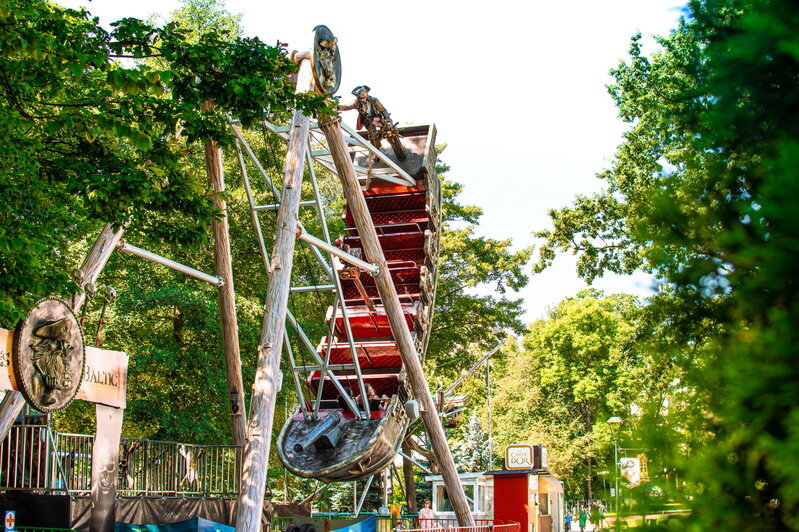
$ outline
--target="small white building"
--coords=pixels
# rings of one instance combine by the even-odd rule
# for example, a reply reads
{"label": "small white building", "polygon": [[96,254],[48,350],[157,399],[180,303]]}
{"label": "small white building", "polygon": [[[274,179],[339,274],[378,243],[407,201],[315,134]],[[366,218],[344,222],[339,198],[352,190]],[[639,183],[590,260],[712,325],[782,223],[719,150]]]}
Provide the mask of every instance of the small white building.
{"label": "small white building", "polygon": [[[475,520],[494,520],[493,477],[487,476],[480,472],[469,472],[458,475],[469,503],[471,512]],[[442,475],[428,475],[424,478],[432,483],[432,508],[437,519],[448,520],[455,520],[456,516],[445,487]],[[445,527],[447,523],[441,522]]]}

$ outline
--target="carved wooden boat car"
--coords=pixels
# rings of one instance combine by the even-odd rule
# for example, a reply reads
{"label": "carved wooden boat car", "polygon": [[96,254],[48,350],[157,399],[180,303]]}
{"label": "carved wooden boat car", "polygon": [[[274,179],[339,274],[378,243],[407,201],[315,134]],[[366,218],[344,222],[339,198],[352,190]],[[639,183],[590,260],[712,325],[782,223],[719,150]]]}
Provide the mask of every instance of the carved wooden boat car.
{"label": "carved wooden boat car", "polygon": [[404,407],[399,395],[394,395],[385,411],[373,412],[371,419],[355,419],[354,415],[344,413],[336,428],[341,432],[335,447],[308,445],[304,445],[312,431],[321,425],[327,417],[337,415],[334,411],[320,413],[320,420],[306,421],[299,415],[294,417],[285,424],[279,436],[277,450],[281,461],[288,470],[297,476],[317,479],[327,482],[355,480],[373,475],[390,464],[398,452],[408,424]]}

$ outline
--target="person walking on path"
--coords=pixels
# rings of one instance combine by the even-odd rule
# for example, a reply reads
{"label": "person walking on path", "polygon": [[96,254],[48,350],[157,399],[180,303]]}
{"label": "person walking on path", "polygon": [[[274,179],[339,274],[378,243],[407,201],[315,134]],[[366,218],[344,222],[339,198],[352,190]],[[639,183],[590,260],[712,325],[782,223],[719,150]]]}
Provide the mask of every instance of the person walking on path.
{"label": "person walking on path", "polygon": [[431,529],[435,528],[434,520],[435,516],[433,511],[430,507],[432,502],[428,499],[423,500],[423,508],[418,512],[418,516],[419,528],[424,529]]}
{"label": "person walking on path", "polygon": [[584,505],[580,505],[579,509],[578,518],[578,523],[580,528],[580,532],[584,532],[588,521],[588,513],[585,508]]}
{"label": "person walking on path", "polygon": [[602,501],[603,500],[599,500],[597,505],[599,517],[599,521],[598,526],[603,529],[607,527],[606,519],[605,516],[606,508]]}
{"label": "person walking on path", "polygon": [[571,532],[571,524],[573,520],[573,516],[569,510],[567,510],[566,514],[564,517],[564,532]]}
{"label": "person walking on path", "polygon": [[602,530],[602,525],[600,517],[600,513],[598,505],[594,503],[591,505],[590,512],[590,516],[589,520],[594,526],[594,531],[598,532]]}

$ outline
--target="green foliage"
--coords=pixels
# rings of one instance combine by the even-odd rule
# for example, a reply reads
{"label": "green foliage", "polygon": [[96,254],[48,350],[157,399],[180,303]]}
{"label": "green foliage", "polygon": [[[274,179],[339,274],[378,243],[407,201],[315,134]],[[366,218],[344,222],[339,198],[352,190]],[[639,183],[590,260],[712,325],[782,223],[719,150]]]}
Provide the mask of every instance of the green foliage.
{"label": "green foliage", "polygon": [[[264,104],[279,114],[296,105],[311,113],[326,108],[320,97],[295,97],[289,77],[295,69],[277,47],[268,47],[256,39],[223,40],[217,32],[205,33],[193,44],[174,23],[158,29],[134,18],[121,21],[108,33],[85,11],[63,9],[42,0],[28,1],[4,0],[0,6],[0,130],[6,141],[0,149],[0,176],[5,190],[0,202],[0,322],[11,327],[38,296],[69,291],[67,275],[76,261],[68,247],[106,222],[117,224],[129,222],[134,231],[156,241],[191,243],[205,238],[207,225],[213,214],[198,167],[189,164],[191,152],[185,140],[229,140],[225,112],[241,117],[245,124],[260,118]],[[120,59],[159,56],[158,64]],[[203,111],[200,106],[212,99],[218,112]]]}
{"label": "green foliage", "polygon": [[795,361],[797,298],[795,278],[799,221],[794,204],[798,194],[795,166],[799,160],[799,75],[799,39],[795,30],[799,20],[794,3],[783,0],[708,0],[691,2],[689,16],[671,35],[660,40],[661,49],[647,58],[634,38],[629,60],[614,70],[615,83],[609,88],[622,116],[631,126],[611,168],[601,175],[609,187],[589,201],[581,197],[573,207],[552,212],[555,228],[539,234],[547,239],[538,268],[546,266],[557,249],[579,253],[581,274],[590,280],[606,271],[626,272],[638,267],[657,275],[665,290],[651,301],[649,329],[662,334],[647,341],[661,353],[659,364],[678,379],[675,410],[654,434],[653,443],[679,467],[697,494],[688,529],[799,530],[799,470],[794,459],[799,443],[796,428],[799,375]]}
{"label": "green foliage", "polygon": [[490,449],[487,435],[481,427],[479,418],[476,411],[473,411],[469,418],[468,423],[463,426],[460,436],[460,441],[455,447],[453,451],[453,457],[456,463],[458,470],[462,472],[476,472],[485,471],[491,469],[492,458],[490,454]]}
{"label": "green foliage", "polygon": [[189,38],[210,33],[214,33],[232,40],[242,36],[241,19],[241,14],[233,15],[226,10],[224,0],[181,0],[182,5],[171,14],[171,21],[179,23],[181,29],[188,29],[192,32]]}
{"label": "green foliage", "polygon": [[658,374],[650,374],[649,365],[636,349],[634,340],[639,326],[640,306],[634,298],[624,295],[604,296],[599,292],[589,290],[563,302],[554,309],[548,318],[531,324],[521,346],[508,346],[502,356],[509,362],[497,373],[493,409],[493,430],[499,450],[508,444],[521,443],[544,444],[550,448],[550,468],[563,479],[572,497],[586,497],[585,482],[595,474],[590,465],[605,460],[610,439],[605,419],[629,411],[629,405],[641,397],[641,382],[659,378]]}

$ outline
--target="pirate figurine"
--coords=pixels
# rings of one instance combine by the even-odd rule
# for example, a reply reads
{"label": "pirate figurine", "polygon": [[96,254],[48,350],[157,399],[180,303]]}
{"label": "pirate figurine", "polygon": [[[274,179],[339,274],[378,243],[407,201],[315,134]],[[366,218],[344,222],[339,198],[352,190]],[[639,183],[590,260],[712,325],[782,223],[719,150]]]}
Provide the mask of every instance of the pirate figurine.
{"label": "pirate figurine", "polygon": [[369,140],[376,148],[380,149],[382,139],[388,139],[398,160],[404,160],[406,155],[400,141],[400,135],[388,112],[379,100],[369,95],[370,87],[363,85],[353,89],[352,94],[356,96],[356,100],[352,103],[347,105],[338,105],[337,109],[341,111],[357,109],[359,114],[357,125],[358,129],[366,128]]}

